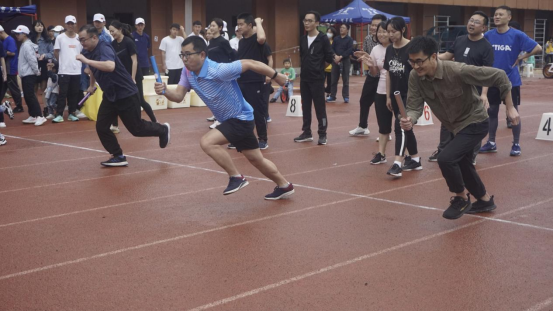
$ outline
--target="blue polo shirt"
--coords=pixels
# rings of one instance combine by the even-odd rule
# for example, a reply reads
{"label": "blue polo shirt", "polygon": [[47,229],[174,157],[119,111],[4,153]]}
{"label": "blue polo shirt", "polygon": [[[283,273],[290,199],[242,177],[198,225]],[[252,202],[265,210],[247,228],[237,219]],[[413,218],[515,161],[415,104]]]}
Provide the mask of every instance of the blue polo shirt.
{"label": "blue polo shirt", "polygon": [[244,98],[236,81],[240,76],[242,72],[242,65],[241,61],[237,61],[230,63],[217,63],[206,58],[198,76],[184,67],[182,71],[181,78],[179,84],[188,89],[193,89],[210,109],[219,122],[223,122],[229,119],[235,118],[244,121],[250,121],[254,120],[252,107]]}
{"label": "blue polo shirt", "polygon": [[138,93],[138,89],[136,85],[132,80],[131,76],[116,55],[115,51],[111,45],[103,41],[99,40],[96,48],[92,51],[88,51],[84,49],[82,53],[86,58],[97,61],[115,61],[115,70],[112,72],[107,72],[101,71],[92,66],[90,68],[102,90],[104,99],[112,102],[129,97]]}
{"label": "blue polo shirt", "polygon": [[3,45],[5,53],[10,52],[15,53],[15,56],[6,56],[6,60],[7,74],[12,75],[17,75],[18,65],[18,55],[17,51],[18,51],[16,43],[14,38],[10,36],[7,36],[5,40],[3,41]]}
{"label": "blue polo shirt", "polygon": [[135,31],[132,34],[137,50],[138,68],[149,68],[150,66],[148,50],[151,47],[150,42],[150,37],[144,31],[142,36]]}
{"label": "blue polo shirt", "polygon": [[103,41],[109,44],[113,41],[111,35],[107,33],[108,32],[104,29],[98,36],[101,42],[102,41]]}

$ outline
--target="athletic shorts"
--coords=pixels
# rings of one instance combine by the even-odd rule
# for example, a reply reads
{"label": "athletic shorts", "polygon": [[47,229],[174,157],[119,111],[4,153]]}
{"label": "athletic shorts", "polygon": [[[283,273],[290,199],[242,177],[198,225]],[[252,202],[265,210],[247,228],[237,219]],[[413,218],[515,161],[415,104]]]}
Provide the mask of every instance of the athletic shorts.
{"label": "athletic shorts", "polygon": [[[505,102],[501,100],[501,95],[499,89],[494,87],[490,87],[492,88],[489,88],[487,96],[488,96],[489,104],[492,105],[500,105],[501,103],[505,104]],[[516,86],[518,87],[512,87],[511,92],[513,104],[514,106],[518,106],[521,104],[520,87],[521,86]]]}
{"label": "athletic shorts", "polygon": [[231,144],[235,146],[237,151],[259,149],[259,143],[257,138],[254,133],[255,123],[253,120],[249,121],[244,121],[233,118],[225,121],[223,123],[216,127]]}

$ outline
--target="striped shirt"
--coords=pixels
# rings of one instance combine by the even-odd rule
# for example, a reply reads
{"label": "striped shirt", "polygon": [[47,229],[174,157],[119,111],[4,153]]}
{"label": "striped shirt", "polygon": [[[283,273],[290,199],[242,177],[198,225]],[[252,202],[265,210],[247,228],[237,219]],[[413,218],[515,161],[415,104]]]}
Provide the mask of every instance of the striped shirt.
{"label": "striped shirt", "polygon": [[184,67],[182,71],[181,78],[179,84],[188,89],[193,89],[210,109],[217,120],[221,123],[229,119],[233,118],[245,121],[250,121],[254,120],[252,107],[244,98],[236,81],[240,76],[242,72],[242,65],[241,61],[237,61],[230,63],[217,63],[206,58],[198,76]]}

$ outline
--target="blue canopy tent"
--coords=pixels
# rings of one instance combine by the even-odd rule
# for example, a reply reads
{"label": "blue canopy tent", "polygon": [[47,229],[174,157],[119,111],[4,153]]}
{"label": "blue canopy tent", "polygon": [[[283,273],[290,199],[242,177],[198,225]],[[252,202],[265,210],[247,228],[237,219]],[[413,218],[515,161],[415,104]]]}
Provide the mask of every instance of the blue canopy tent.
{"label": "blue canopy tent", "polygon": [[21,15],[25,15],[33,17],[37,20],[36,9],[36,5],[29,5],[31,6],[17,7],[8,7],[0,6],[0,20],[2,20],[9,17]]}
{"label": "blue canopy tent", "polygon": [[[390,14],[374,9],[361,0],[354,0],[349,4],[345,7],[335,12],[325,15],[321,17],[321,22],[326,23],[334,23],[357,24],[366,24],[371,23],[373,17],[377,14],[381,14],[385,16],[389,19],[397,16]],[[402,17],[408,25],[410,22],[410,17]]]}

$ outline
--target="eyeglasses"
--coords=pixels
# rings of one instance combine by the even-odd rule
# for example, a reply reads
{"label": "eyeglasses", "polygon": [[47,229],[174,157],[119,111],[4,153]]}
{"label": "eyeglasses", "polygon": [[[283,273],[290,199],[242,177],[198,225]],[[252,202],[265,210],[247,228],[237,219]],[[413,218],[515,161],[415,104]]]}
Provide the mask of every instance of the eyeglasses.
{"label": "eyeglasses", "polygon": [[196,52],[192,53],[186,52],[187,53],[183,53],[179,54],[180,57],[184,59],[188,59],[191,55],[198,54],[202,53],[200,52]]}
{"label": "eyeglasses", "polygon": [[85,38],[79,38],[79,41],[81,44],[92,38],[93,37],[89,37]]}
{"label": "eyeglasses", "polygon": [[303,22],[305,24],[310,24],[316,22],[314,20],[310,19],[304,19]]}
{"label": "eyeglasses", "polygon": [[417,67],[421,67],[423,63],[429,59],[430,57],[429,55],[426,59],[422,60],[418,59],[419,60],[412,60],[410,59],[408,60],[409,64],[413,67],[415,67],[416,64]]}
{"label": "eyeglasses", "polygon": [[484,23],[478,20],[471,19],[467,22],[470,24],[471,23],[478,26],[480,25],[484,25],[482,24]]}

